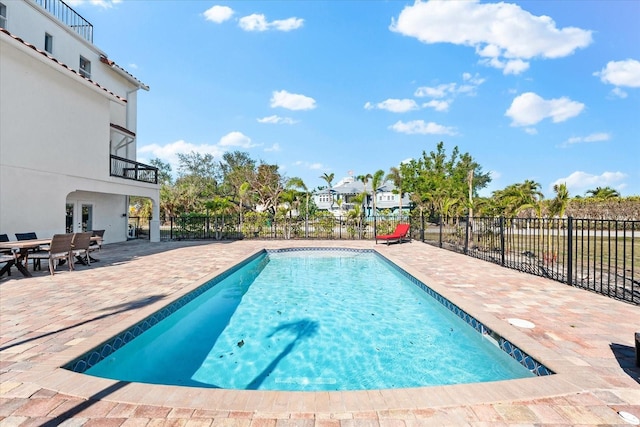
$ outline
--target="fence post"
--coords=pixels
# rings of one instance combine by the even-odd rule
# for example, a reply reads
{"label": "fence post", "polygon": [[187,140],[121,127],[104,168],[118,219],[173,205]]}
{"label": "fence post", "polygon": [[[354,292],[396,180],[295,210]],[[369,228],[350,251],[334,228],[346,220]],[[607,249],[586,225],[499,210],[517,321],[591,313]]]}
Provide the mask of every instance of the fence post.
{"label": "fence post", "polygon": [[173,221],[174,217],[172,215],[170,218],[170,240],[173,241]]}
{"label": "fence post", "polygon": [[464,254],[468,254],[469,242],[469,232],[470,222],[470,218],[468,215],[467,218],[465,230],[464,252]]}
{"label": "fence post", "polygon": [[442,248],[443,246],[442,241],[443,243],[443,219],[442,215],[439,215],[439,247]]}
{"label": "fence post", "polygon": [[424,212],[421,211],[421,216],[420,214],[421,221],[421,225],[420,238],[423,243],[425,242],[425,225]]}
{"label": "fence post", "polygon": [[572,276],[573,266],[573,219],[570,215],[567,219],[567,236],[568,234],[567,249],[568,254],[567,257],[567,284],[573,285],[573,278]]}
{"label": "fence post", "polygon": [[505,264],[505,245],[504,224],[504,218],[502,215],[499,222],[500,226],[500,237],[501,257],[501,265],[504,266]]}

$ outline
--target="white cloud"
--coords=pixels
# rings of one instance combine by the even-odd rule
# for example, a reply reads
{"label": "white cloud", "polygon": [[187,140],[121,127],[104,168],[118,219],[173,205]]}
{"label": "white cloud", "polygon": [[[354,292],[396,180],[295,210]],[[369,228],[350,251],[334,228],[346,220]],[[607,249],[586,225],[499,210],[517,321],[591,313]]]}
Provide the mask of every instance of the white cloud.
{"label": "white cloud", "polygon": [[249,148],[254,147],[258,144],[253,144],[250,138],[238,131],[233,131],[223,136],[219,141],[218,145],[222,147],[236,147]]}
{"label": "white cloud", "polygon": [[425,108],[432,108],[438,111],[447,111],[452,103],[454,98],[461,94],[472,96],[476,94],[477,87],[486,81],[477,75],[473,75],[469,73],[463,73],[462,78],[463,84],[458,84],[453,82],[430,87],[431,86],[422,86],[417,88],[413,95],[420,98],[425,97],[432,98],[432,100],[421,105]]}
{"label": "white cloud", "polygon": [[561,147],[566,147],[573,144],[610,141],[608,140],[612,139],[610,134],[601,132],[602,133],[595,133],[582,137],[572,137],[567,140],[561,144]]}
{"label": "white cloud", "polygon": [[268,28],[268,24],[264,15],[260,14],[253,14],[240,18],[239,25],[243,30],[248,31],[266,31]]}
{"label": "white cloud", "polygon": [[606,67],[599,72],[594,73],[595,76],[599,76],[602,82],[606,84],[611,84],[617,86],[622,86],[635,88],[640,87],[640,61],[630,59],[620,61],[611,61],[607,63]]}
{"label": "white cloud", "polygon": [[321,163],[319,163],[315,162],[315,163],[304,161],[299,161],[301,160],[294,162],[293,165],[296,166],[302,167],[311,170],[325,170],[328,168]]}
{"label": "white cloud", "polygon": [[139,154],[149,158],[158,158],[170,164],[173,171],[177,171],[179,163],[177,153],[186,154],[184,153],[196,152],[202,154],[209,154],[219,158],[223,155],[226,150],[217,145],[203,144],[198,145],[181,140],[180,140],[164,145],[152,144],[141,147],[138,150]]}
{"label": "white cloud", "polygon": [[625,98],[629,95],[626,92],[618,87],[615,87],[611,92],[612,95],[619,98]]}
{"label": "white cloud", "polygon": [[373,109],[375,108],[397,113],[402,113],[407,112],[413,110],[419,109],[419,107],[414,100],[410,99],[387,99],[387,100],[374,104],[367,102],[365,105],[365,109]]}
{"label": "white cloud", "polygon": [[621,172],[605,172],[600,175],[595,175],[580,171],[575,171],[567,177],[558,179],[549,186],[552,191],[553,185],[566,183],[568,191],[574,195],[583,193],[588,190],[598,187],[603,187],[624,188],[624,184],[622,181],[628,176]]}
{"label": "white cloud", "polygon": [[432,100],[430,101],[422,104],[423,107],[428,108],[432,108],[437,111],[448,111],[450,105],[450,101],[436,100]]}
{"label": "white cloud", "polygon": [[316,101],[312,98],[304,95],[288,93],[285,89],[280,91],[275,91],[272,93],[272,97],[270,101],[270,106],[273,108],[280,107],[291,110],[310,110],[316,108]]}
{"label": "white cloud", "polygon": [[267,117],[259,118],[256,120],[260,123],[275,124],[290,124],[290,125],[298,123],[299,121],[293,119],[288,117],[281,117],[277,115],[272,115]]}
{"label": "white cloud", "polygon": [[74,7],[78,7],[87,4],[100,7],[105,9],[113,7],[113,6],[122,2],[122,0],[70,0],[66,2],[69,6]]}
{"label": "white cloud", "polygon": [[246,31],[260,31],[258,32],[266,31],[270,29],[274,29],[280,31],[290,31],[303,27],[304,19],[294,17],[283,20],[277,20],[269,22],[263,14],[253,14],[240,18],[239,23],[240,28]]}
{"label": "white cloud", "polygon": [[414,96],[418,97],[422,97],[441,98],[456,92],[456,83],[450,83],[448,84],[442,84],[435,87],[418,87],[414,93]]}
{"label": "white cloud", "polygon": [[391,129],[399,133],[412,134],[438,134],[455,135],[457,134],[454,128],[443,126],[432,122],[426,123],[422,120],[415,120],[413,121],[405,122],[399,121],[389,127]]}
{"label": "white cloud", "polygon": [[274,143],[273,145],[269,147],[265,147],[264,150],[266,152],[277,152],[281,151],[281,148],[279,144],[278,143]]}
{"label": "white cloud", "polygon": [[392,20],[389,30],[415,38],[426,44],[439,43],[449,43],[473,47],[484,63],[502,70],[506,74],[517,74],[529,68],[527,60],[535,58],[558,58],[570,55],[577,49],[587,47],[592,41],[591,31],[573,27],[557,28],[555,22],[549,16],[535,16],[515,4],[505,3],[481,3],[477,0],[459,1],[432,1],[424,2],[416,0],[414,4],[404,8],[397,18]]}
{"label": "white cloud", "polygon": [[269,25],[279,31],[289,31],[297,29],[303,27],[304,19],[292,17],[284,20],[275,20]]}
{"label": "white cloud", "polygon": [[206,10],[203,14],[206,20],[216,23],[221,23],[228,20],[233,16],[234,12],[230,7],[226,6],[216,5]]}
{"label": "white cloud", "polygon": [[562,122],[578,115],[583,111],[585,105],[579,102],[573,101],[565,97],[555,99],[547,100],[532,92],[528,92],[515,97],[505,115],[512,119],[512,126],[529,126],[534,125],[547,118],[551,118],[554,123]]}

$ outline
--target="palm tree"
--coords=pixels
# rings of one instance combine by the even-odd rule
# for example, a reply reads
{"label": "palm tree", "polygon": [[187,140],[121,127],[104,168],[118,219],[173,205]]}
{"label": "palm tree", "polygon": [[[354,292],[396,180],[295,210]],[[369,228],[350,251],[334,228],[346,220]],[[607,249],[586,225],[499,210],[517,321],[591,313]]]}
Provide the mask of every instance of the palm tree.
{"label": "palm tree", "polygon": [[333,208],[334,200],[333,201],[332,186],[332,182],[336,174],[332,173],[328,174],[329,173],[324,173],[320,178],[327,182],[327,190],[330,195],[331,199],[331,203],[330,207]]}
{"label": "palm tree", "polygon": [[372,189],[373,211],[374,215],[377,215],[376,199],[376,195],[385,182],[385,172],[380,169],[373,174],[372,179]]}
{"label": "palm tree", "polygon": [[[548,262],[554,262],[557,258],[557,249],[552,248],[551,229],[552,218],[556,216],[563,218],[570,198],[566,183],[554,185],[553,189],[556,195],[549,205],[549,216],[547,224],[547,254],[544,259]],[[561,227],[557,227],[559,231]]]}
{"label": "palm tree", "polygon": [[606,187],[597,187],[586,192],[587,197],[599,199],[604,200],[620,197],[620,193],[616,190],[608,186]]}
{"label": "palm tree", "polygon": [[551,202],[549,208],[549,216],[558,216],[563,219],[567,206],[570,199],[569,194],[566,183],[554,185],[553,189],[556,195],[554,199]]}
{"label": "palm tree", "polygon": [[[359,175],[355,178],[363,183],[363,192],[362,194],[364,195],[362,203],[363,204],[363,208],[366,209],[366,206],[368,198],[367,185],[372,176],[371,174],[368,174],[364,175]],[[365,211],[362,212],[365,213]]]}
{"label": "palm tree", "polygon": [[306,202],[305,223],[305,237],[308,237],[308,226],[309,204],[310,194],[308,188],[302,179],[298,177],[293,177],[288,180],[287,185],[288,188],[297,189],[302,189],[306,196]]}
{"label": "palm tree", "polygon": [[384,179],[392,181],[395,187],[393,192],[399,195],[398,213],[400,221],[402,220],[402,199],[403,195],[402,186],[403,181],[401,173],[399,168],[395,167],[391,167],[389,172]]}

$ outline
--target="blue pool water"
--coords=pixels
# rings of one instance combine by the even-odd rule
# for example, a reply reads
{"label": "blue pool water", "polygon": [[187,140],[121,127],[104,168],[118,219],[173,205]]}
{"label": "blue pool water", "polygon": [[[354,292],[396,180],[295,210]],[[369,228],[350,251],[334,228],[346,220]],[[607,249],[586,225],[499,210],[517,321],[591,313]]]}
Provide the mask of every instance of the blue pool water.
{"label": "blue pool water", "polygon": [[266,253],[256,258],[85,371],[92,375],[127,381],[218,388],[284,390],[348,390],[398,388],[488,381],[529,377],[535,375],[499,348],[495,341],[477,331],[410,280],[376,253],[357,251],[289,251]]}

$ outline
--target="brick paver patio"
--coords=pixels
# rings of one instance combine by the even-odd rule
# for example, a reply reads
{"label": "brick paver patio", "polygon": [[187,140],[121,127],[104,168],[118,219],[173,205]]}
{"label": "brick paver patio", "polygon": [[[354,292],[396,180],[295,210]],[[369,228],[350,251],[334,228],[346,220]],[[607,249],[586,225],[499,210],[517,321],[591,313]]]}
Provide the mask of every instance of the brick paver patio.
{"label": "brick paver patio", "polygon": [[[32,278],[22,278],[14,268],[12,276],[0,278],[0,427],[9,426],[323,426],[452,425],[493,426],[514,425],[529,426],[632,425],[617,414],[622,411],[640,418],[640,368],[634,367],[634,332],[640,330],[640,307],[415,242],[385,246],[366,241],[268,241],[148,243],[135,241],[104,246],[98,256],[102,261],[70,272],[60,267],[53,277],[44,269]],[[303,247],[308,246],[374,248],[558,373],[552,376],[490,383],[393,390],[345,392],[281,392],[204,389],[125,383],[69,372],[59,367],[262,248]],[[537,325],[532,329],[517,328],[507,321],[510,317],[528,320]]]}

